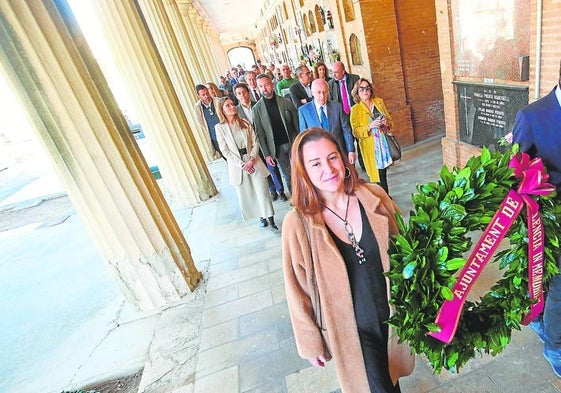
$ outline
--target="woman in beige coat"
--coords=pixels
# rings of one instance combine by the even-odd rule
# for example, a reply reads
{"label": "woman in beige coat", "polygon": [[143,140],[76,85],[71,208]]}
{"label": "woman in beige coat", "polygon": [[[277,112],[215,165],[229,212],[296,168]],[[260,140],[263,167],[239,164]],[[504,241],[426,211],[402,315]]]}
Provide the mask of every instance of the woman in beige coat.
{"label": "woman in beige coat", "polygon": [[[267,179],[269,172],[259,155],[259,145],[254,130],[248,121],[239,117],[237,107],[229,97],[223,97],[218,102],[218,112],[220,123],[215,126],[217,140],[220,150],[227,161],[229,181],[235,188],[242,215],[244,219],[255,217],[260,217],[260,227],[270,225],[271,231],[278,231],[274,218],[274,212],[271,198],[268,189],[268,183]],[[268,217],[268,224],[265,218]]]}
{"label": "woman in beige coat", "polygon": [[299,354],[315,366],[321,367],[333,356],[341,388],[346,393],[383,392],[400,392],[398,378],[411,373],[414,365],[414,358],[406,345],[398,344],[385,322],[389,317],[389,282],[382,272],[390,270],[388,253],[389,235],[397,232],[393,202],[379,185],[363,183],[331,134],[320,129],[314,128],[301,133],[294,142],[292,150],[293,210],[286,215],[283,225],[283,263],[286,294]]}

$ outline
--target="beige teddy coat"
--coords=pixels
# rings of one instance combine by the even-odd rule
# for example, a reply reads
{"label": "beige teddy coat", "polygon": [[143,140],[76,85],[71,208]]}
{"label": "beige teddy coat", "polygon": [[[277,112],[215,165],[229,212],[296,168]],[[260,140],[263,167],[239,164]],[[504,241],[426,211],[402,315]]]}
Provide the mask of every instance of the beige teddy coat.
{"label": "beige teddy coat", "polygon": [[[283,262],[286,294],[299,355],[303,358],[314,358],[322,355],[329,359],[333,356],[339,380],[343,393],[364,393],[370,391],[366,374],[353,308],[350,286],[344,260],[327,230],[320,213],[313,216],[300,216],[293,210],[286,214],[283,224],[282,240]],[[394,235],[398,231],[394,215],[394,204],[380,186],[373,184],[357,186],[355,193],[364,207],[369,221],[377,240],[381,251],[388,249],[390,233]],[[406,344],[397,344],[397,337],[393,336],[390,326],[388,349],[389,369],[392,380],[395,384],[399,377],[411,374],[414,366],[414,358]],[[314,267],[321,304],[323,326],[327,329],[322,333],[317,327],[310,297],[311,279],[310,269],[311,265],[310,255],[314,261]],[[389,271],[389,257],[387,252],[380,252],[384,271]],[[312,246],[310,251],[307,232],[300,217],[303,217],[309,229],[309,234]],[[390,285],[387,281],[388,297]]]}

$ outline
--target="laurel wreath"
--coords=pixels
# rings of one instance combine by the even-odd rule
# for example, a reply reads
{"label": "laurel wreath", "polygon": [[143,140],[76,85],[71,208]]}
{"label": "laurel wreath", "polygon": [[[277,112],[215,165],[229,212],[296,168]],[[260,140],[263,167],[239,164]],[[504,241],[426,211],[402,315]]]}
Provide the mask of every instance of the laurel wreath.
{"label": "laurel wreath", "polygon": [[[472,157],[463,169],[441,167],[440,180],[416,187],[418,192],[412,196],[414,207],[407,224],[398,214],[399,234],[392,239],[390,247],[391,268],[389,274],[394,313],[388,322],[402,341],[407,341],[415,354],[425,354],[435,373],[440,373],[443,368],[456,372],[477,354],[498,355],[510,342],[512,329],[520,330],[520,323],[533,301],[528,296],[528,274],[527,270],[528,234],[525,208],[507,234],[511,247],[496,253],[491,263],[498,263],[503,276],[478,302],[466,301],[454,339],[448,345],[426,334],[440,329],[435,323],[438,311],[444,300],[453,298],[451,290],[456,281],[456,274],[466,262],[464,254],[472,247],[470,232],[485,229],[508,192],[517,182],[508,166],[511,156],[519,150],[516,144],[504,153],[492,152],[484,147],[480,156]],[[545,232],[544,275],[544,287],[547,288],[547,279],[558,272],[556,260],[560,248],[561,228],[555,217],[561,217],[561,201],[555,198],[555,193],[534,198],[539,204]]]}

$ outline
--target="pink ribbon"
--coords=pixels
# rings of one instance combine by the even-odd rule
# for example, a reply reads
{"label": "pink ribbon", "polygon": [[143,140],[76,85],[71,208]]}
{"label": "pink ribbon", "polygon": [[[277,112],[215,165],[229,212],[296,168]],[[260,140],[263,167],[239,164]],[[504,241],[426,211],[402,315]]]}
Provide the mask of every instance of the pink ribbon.
{"label": "pink ribbon", "polygon": [[530,298],[535,299],[535,303],[531,305],[530,312],[523,317],[522,323],[527,324],[537,317],[543,309],[543,293],[542,289],[543,269],[544,241],[543,225],[539,213],[539,206],[530,195],[548,195],[556,188],[547,182],[548,176],[540,158],[531,159],[526,153],[518,153],[510,160],[509,167],[514,169],[514,175],[520,182],[517,190],[510,190],[464,265],[452,290],[453,300],[445,300],[439,311],[435,322],[441,329],[437,332],[428,332],[430,336],[448,344],[452,341],[457,329],[462,308],[472,287],[522,209],[526,205],[528,216],[527,222],[529,235],[528,258],[528,285]]}

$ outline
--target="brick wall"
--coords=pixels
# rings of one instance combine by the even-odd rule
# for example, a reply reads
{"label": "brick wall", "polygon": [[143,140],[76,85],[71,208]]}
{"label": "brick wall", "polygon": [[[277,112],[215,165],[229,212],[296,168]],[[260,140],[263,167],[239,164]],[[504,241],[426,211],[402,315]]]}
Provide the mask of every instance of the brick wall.
{"label": "brick wall", "polygon": [[440,61],[437,37],[435,6],[434,0],[417,0],[415,1],[396,1],[396,12],[398,16],[398,27],[403,66],[406,96],[411,109],[412,119],[415,141],[423,140],[434,135],[443,134],[445,128],[444,123],[443,96],[441,80]]}
{"label": "brick wall", "polygon": [[404,80],[404,74],[401,59],[401,51],[398,34],[396,13],[393,0],[367,0],[360,2],[365,41],[371,70],[371,74],[376,96],[383,98],[393,118],[397,136],[402,146],[412,145],[415,141],[411,119],[411,112],[406,98]]}
{"label": "brick wall", "polygon": [[402,144],[406,146],[444,132],[444,118],[437,36],[436,29],[434,0],[424,0],[401,2],[390,0],[360,1],[363,28],[373,81],[377,95],[384,99],[394,119],[396,126],[396,134]]}
{"label": "brick wall", "polygon": [[[542,11],[542,42],[540,88],[539,98],[548,94],[558,81],[559,77],[559,65],[561,58],[561,25],[559,22],[561,15],[561,1],[549,0],[544,0]],[[530,67],[529,98],[530,102],[535,101],[536,97],[535,91],[536,69],[536,57],[537,11],[536,0],[532,1],[531,17],[532,25],[531,29],[530,52]]]}
{"label": "brick wall", "polygon": [[[474,155],[480,154],[480,149],[476,147],[459,141],[458,135],[459,131],[457,113],[457,106],[453,84],[453,61],[452,28],[449,0],[435,0],[438,31],[438,39],[440,51],[440,59],[442,74],[442,86],[444,102],[444,116],[446,128],[446,137],[442,139],[443,159],[444,164],[450,167],[456,166],[460,167],[464,166],[468,159]],[[561,15],[561,0],[544,0],[542,11],[541,71],[540,80],[540,97],[548,93],[559,80],[559,63],[561,59],[561,25],[558,20]],[[536,61],[537,13],[537,0],[532,0],[530,9],[525,11],[530,13],[530,37],[529,41],[530,65],[530,78],[528,82],[524,82],[529,86],[529,96],[530,102],[535,101]],[[517,7],[517,1],[515,1],[514,9]]]}

